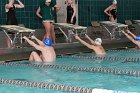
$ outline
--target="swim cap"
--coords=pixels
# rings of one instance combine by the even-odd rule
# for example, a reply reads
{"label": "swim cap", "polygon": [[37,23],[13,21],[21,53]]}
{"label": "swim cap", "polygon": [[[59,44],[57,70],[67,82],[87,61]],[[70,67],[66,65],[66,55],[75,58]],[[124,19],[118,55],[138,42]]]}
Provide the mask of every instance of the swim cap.
{"label": "swim cap", "polygon": [[135,40],[140,41],[140,36],[137,36],[135,39]]}
{"label": "swim cap", "polygon": [[101,38],[97,38],[94,40],[95,44],[100,45],[102,44],[102,39]]}
{"label": "swim cap", "polygon": [[113,4],[117,4],[117,1],[115,0],[113,0],[112,4],[113,2]]}
{"label": "swim cap", "polygon": [[52,46],[52,40],[49,38],[47,38],[44,40],[44,44],[47,46]]}

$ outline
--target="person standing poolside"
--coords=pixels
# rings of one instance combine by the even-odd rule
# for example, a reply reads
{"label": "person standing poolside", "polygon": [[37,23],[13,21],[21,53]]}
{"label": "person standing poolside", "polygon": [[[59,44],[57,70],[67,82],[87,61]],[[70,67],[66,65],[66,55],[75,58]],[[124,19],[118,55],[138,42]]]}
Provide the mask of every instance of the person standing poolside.
{"label": "person standing poolside", "polygon": [[72,24],[75,24],[76,22],[76,9],[77,11],[76,6],[72,1],[73,0],[66,0],[67,8],[67,17],[65,18],[65,22]]}
{"label": "person standing poolside", "polygon": [[14,4],[14,0],[9,0],[9,3],[5,5],[5,10],[7,15],[7,19],[6,24],[9,25],[18,25],[17,19],[16,16],[16,8],[24,8],[24,7],[23,3],[19,0],[16,1],[20,4]]}
{"label": "person standing poolside", "polygon": [[131,41],[135,44],[136,44],[139,49],[140,47],[140,36],[137,36],[133,34],[133,33],[128,30],[124,31],[121,32]]}
{"label": "person standing poolside", "polygon": [[89,44],[83,40],[77,35],[75,35],[75,39],[79,40],[81,43],[90,49],[92,49],[95,53],[97,55],[105,55],[106,54],[104,49],[101,44],[102,44],[102,42],[101,38],[96,38],[94,41],[87,35],[84,36],[92,43],[90,44]]}
{"label": "person standing poolside", "polygon": [[56,4],[56,0],[41,0],[40,3],[39,8],[37,10],[36,15],[40,18],[42,19],[43,26],[45,27],[46,33],[43,40],[45,40],[47,37],[48,39],[52,38],[54,43],[55,43],[55,39],[54,30],[53,31],[54,27],[53,25],[54,21],[54,10],[53,10]]}
{"label": "person standing poolside", "polygon": [[48,64],[53,64],[55,62],[56,58],[56,54],[53,47],[52,46],[52,40],[50,39],[45,39],[44,42],[41,41],[34,36],[31,36],[32,39],[36,40],[39,45],[35,44],[34,42],[30,40],[25,36],[22,38],[24,39],[32,46],[36,49],[42,52],[41,53],[40,55],[36,52],[34,51],[30,54],[29,61],[34,62],[34,61],[37,62],[42,62],[47,65]]}
{"label": "person standing poolside", "polygon": [[112,4],[104,10],[104,13],[108,15],[109,16],[109,20],[112,22],[117,22],[117,1],[115,0],[113,0]]}

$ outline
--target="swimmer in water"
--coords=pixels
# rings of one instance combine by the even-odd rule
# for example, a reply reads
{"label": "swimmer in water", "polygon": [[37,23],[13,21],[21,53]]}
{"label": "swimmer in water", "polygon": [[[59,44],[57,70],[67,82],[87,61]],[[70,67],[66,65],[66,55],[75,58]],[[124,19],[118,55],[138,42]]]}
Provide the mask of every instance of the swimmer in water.
{"label": "swimmer in water", "polygon": [[101,38],[97,38],[93,41],[89,36],[85,34],[85,37],[93,44],[89,44],[83,40],[77,35],[75,35],[75,39],[79,40],[82,44],[86,46],[90,49],[92,49],[95,53],[97,55],[105,55],[106,53],[102,45],[101,46],[102,42]]}
{"label": "swimmer in water", "polygon": [[112,4],[104,10],[104,13],[109,16],[109,20],[112,22],[117,22],[117,1],[115,0],[113,0]]}
{"label": "swimmer in water", "polygon": [[124,31],[121,32],[131,41],[138,46],[136,47],[139,48],[140,48],[140,36],[137,36],[133,34],[133,33],[128,30]]}
{"label": "swimmer in water", "polygon": [[34,62],[43,62],[45,64],[53,64],[55,62],[56,58],[56,54],[53,47],[52,46],[52,40],[49,38],[47,38],[43,41],[45,42],[43,42],[35,37],[36,36],[31,36],[31,40],[32,39],[36,40],[38,44],[36,44],[32,41],[30,40],[25,36],[22,38],[24,39],[32,46],[36,49],[40,51],[41,52],[40,56],[37,52],[34,51],[30,54],[29,61]]}

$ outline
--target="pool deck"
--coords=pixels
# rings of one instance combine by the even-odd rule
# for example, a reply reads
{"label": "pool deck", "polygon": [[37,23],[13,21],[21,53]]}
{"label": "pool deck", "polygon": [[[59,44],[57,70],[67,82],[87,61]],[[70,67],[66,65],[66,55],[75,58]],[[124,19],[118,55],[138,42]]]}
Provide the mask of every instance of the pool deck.
{"label": "pool deck", "polygon": [[[33,47],[24,47],[22,48],[0,48],[0,62],[4,62],[8,61],[17,60],[28,59],[29,56],[32,51],[35,50]],[[71,43],[59,43],[54,45],[55,50],[57,55],[70,54],[78,53],[87,52],[91,52],[93,51],[89,49],[78,42],[75,42]],[[104,44],[103,42],[103,45],[106,50],[111,49],[123,48],[128,47],[134,47],[135,45],[130,42],[130,41],[126,39],[123,39],[119,40],[103,40]]]}

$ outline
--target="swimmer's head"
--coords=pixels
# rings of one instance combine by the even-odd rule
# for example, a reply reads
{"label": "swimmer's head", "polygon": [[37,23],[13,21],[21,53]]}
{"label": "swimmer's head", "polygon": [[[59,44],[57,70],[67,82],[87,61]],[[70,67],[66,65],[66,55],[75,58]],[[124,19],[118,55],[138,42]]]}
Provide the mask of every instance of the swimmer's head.
{"label": "swimmer's head", "polygon": [[67,3],[70,4],[72,3],[72,0],[66,0]]}
{"label": "swimmer's head", "polygon": [[50,0],[46,0],[46,3],[50,3],[52,1]]}
{"label": "swimmer's head", "polygon": [[102,43],[102,39],[100,38],[96,38],[94,41],[96,45],[101,45]]}
{"label": "swimmer's head", "polygon": [[44,44],[47,46],[52,46],[52,39],[48,38],[47,37],[44,41]]}
{"label": "swimmer's head", "polygon": [[112,4],[117,4],[117,1],[115,0],[113,0]]}
{"label": "swimmer's head", "polygon": [[135,39],[135,40],[140,41],[140,36],[137,36]]}

